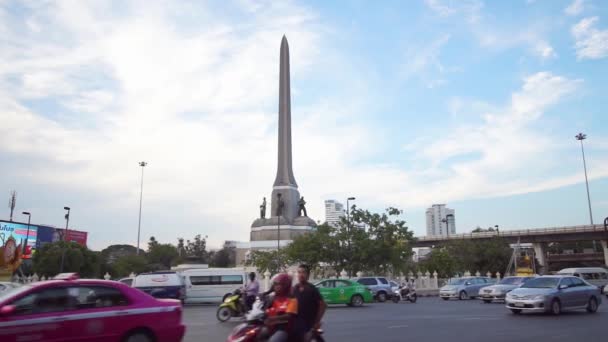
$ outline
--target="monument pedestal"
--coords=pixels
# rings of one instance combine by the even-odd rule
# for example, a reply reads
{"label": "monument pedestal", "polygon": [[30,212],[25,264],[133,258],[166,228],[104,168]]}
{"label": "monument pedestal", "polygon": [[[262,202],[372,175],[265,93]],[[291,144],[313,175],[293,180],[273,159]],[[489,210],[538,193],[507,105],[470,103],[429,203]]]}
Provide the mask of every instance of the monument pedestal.
{"label": "monument pedestal", "polygon": [[[279,217],[275,216],[274,217],[262,219],[263,218],[256,219],[251,226],[250,241],[266,241],[287,240],[290,242],[296,237],[306,233],[313,229],[316,225],[314,221],[308,217],[300,216],[292,220],[288,220],[283,216]],[[280,227],[280,236],[278,236],[279,232],[278,233]]]}

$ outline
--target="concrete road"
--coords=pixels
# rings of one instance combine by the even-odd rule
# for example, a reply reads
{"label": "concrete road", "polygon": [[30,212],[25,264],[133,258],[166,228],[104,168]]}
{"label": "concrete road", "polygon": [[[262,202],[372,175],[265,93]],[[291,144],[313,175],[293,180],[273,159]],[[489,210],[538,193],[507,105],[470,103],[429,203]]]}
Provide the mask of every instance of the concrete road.
{"label": "concrete road", "polygon": [[[583,312],[565,313],[558,317],[535,314],[513,315],[501,304],[484,304],[476,300],[446,302],[437,298],[420,298],[416,304],[391,302],[370,304],[360,308],[352,308],[344,306],[333,306],[328,309],[324,321],[325,337],[327,341],[433,341],[450,342],[501,341],[518,342],[522,341],[537,342],[551,341],[578,342],[608,341],[608,303],[605,299],[596,315]],[[187,326],[185,342],[202,342],[223,341],[239,321],[220,323],[215,318],[216,306],[187,306],[183,315]]]}

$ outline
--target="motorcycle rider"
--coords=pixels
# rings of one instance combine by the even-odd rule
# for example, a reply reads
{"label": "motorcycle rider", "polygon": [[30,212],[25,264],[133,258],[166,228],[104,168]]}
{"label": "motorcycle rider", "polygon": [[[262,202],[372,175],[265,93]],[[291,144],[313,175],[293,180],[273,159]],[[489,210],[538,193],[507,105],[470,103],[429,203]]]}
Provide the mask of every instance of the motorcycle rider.
{"label": "motorcycle rider", "polygon": [[266,326],[270,328],[272,334],[268,342],[288,342],[290,335],[293,331],[293,321],[298,312],[298,301],[291,296],[291,277],[285,273],[279,273],[273,280],[274,299],[267,310],[268,317],[264,322]]}
{"label": "motorcycle rider", "polygon": [[245,291],[246,295],[245,300],[246,306],[248,310],[251,310],[252,306],[256,299],[259,293],[259,287],[260,289],[259,283],[256,279],[256,276],[254,272],[250,272],[249,275],[249,282],[245,287]]}
{"label": "motorcycle rider", "polygon": [[401,294],[402,298],[405,298],[411,291],[414,287],[414,279],[406,279],[406,280],[405,284],[402,285]]}
{"label": "motorcycle rider", "polygon": [[300,264],[297,272],[298,282],[293,288],[292,292],[298,303],[298,314],[296,317],[294,334],[298,341],[306,341],[310,340],[313,329],[320,329],[320,323],[326,309],[326,305],[316,287],[308,282],[310,274],[310,267],[305,264]]}

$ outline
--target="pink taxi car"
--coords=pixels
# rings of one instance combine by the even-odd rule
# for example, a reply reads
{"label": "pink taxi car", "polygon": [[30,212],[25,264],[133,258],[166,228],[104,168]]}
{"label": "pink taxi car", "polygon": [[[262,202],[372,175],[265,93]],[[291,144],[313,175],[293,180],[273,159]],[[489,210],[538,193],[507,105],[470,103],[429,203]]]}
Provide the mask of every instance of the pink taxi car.
{"label": "pink taxi car", "polygon": [[172,342],[182,340],[186,329],[182,322],[182,308],[179,300],[163,299],[156,299],[144,293],[119,282],[98,280],[79,280],[71,278],[66,280],[51,280],[22,286],[0,294],[0,341],[5,342],[30,341],[44,341],[48,342],[61,341]]}

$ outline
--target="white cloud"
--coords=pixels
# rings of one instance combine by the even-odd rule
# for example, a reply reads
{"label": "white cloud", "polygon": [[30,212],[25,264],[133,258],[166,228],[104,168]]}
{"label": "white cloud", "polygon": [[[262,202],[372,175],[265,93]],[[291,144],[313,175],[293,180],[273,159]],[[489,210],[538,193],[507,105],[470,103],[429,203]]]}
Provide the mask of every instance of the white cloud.
{"label": "white cloud", "polygon": [[608,56],[608,29],[603,30],[599,30],[594,27],[600,18],[596,17],[588,17],[583,19],[571,28],[571,32],[575,39],[575,45],[577,57],[579,59],[600,59]]}
{"label": "white cloud", "polygon": [[[289,37],[293,86],[294,160],[295,177],[309,203],[312,218],[323,219],[323,198],[342,198],[355,194],[361,207],[422,207],[440,200],[453,200],[528,191],[538,178],[534,172],[548,169],[540,157],[553,151],[551,138],[531,131],[529,124],[535,122],[545,111],[576,90],[581,82],[547,73],[534,74],[525,79],[521,90],[514,92],[507,106],[474,101],[473,111],[485,113],[481,123],[460,126],[444,138],[433,142],[421,137],[411,147],[425,167],[377,161],[376,156],[393,146],[383,132],[359,117],[377,104],[369,97],[371,85],[324,41],[327,30],[313,11],[288,3],[249,3],[236,18],[222,18],[200,3],[149,3],[124,7],[128,12],[113,13],[101,2],[41,3],[22,19],[0,20],[4,40],[0,55],[0,156],[12,167],[3,169],[0,187],[20,190],[22,205],[28,206],[43,198],[36,211],[38,220],[51,223],[61,219],[54,207],[73,206],[73,225],[90,231],[93,247],[135,240],[140,171],[136,162],[146,160],[142,234],[171,242],[177,236],[209,235],[212,244],[218,246],[223,239],[247,240],[251,221],[256,217],[260,198],[269,195],[276,170],[276,110],[278,79],[278,46],[283,32]],[[421,77],[427,86],[438,86],[451,69],[438,58],[451,37],[444,34],[426,48],[413,49],[402,72],[408,77]],[[347,88],[343,97],[332,93],[302,104],[302,83],[319,65],[334,60],[340,68],[325,64],[324,83],[333,76]],[[545,189],[569,182],[570,178],[557,176],[540,183]],[[466,100],[453,104],[453,112],[464,113],[472,109]],[[467,162],[448,162],[465,154],[474,154]],[[599,177],[604,169],[598,166],[591,177]],[[340,76],[332,75],[345,68]]]}
{"label": "white cloud", "polygon": [[552,46],[547,42],[543,40],[538,40],[540,41],[537,41],[533,48],[534,53],[543,60],[555,58],[557,57],[557,55]]}
{"label": "white cloud", "polygon": [[428,8],[441,17],[462,16],[469,22],[474,23],[478,21],[481,17],[481,11],[484,5],[482,1],[478,0],[472,0],[450,1],[447,2],[442,0],[425,0],[424,2]]}
{"label": "white cloud", "polygon": [[564,13],[570,16],[575,16],[580,15],[583,11],[585,7],[584,0],[574,0],[571,4],[564,9]]}
{"label": "white cloud", "polygon": [[[462,124],[450,129],[448,135],[419,140],[412,146],[408,146],[408,150],[418,151],[415,159],[428,161],[427,165],[409,176],[416,180],[416,184],[424,183],[424,187],[416,187],[410,191],[418,195],[410,200],[416,203],[426,199],[427,205],[438,201],[447,202],[465,198],[481,198],[546,190],[579,182],[578,174],[562,176],[548,176],[553,168],[559,167],[559,150],[553,138],[548,134],[537,128],[538,121],[547,111],[575,92],[581,86],[582,80],[570,79],[545,72],[540,72],[524,77],[522,88],[512,94],[509,102],[501,108],[497,106],[481,115],[481,122]],[[602,160],[595,169],[594,178],[608,175],[608,160]],[[450,106],[459,112],[464,111],[467,104],[461,99],[450,101]],[[404,198],[409,197],[402,192]]]}
{"label": "white cloud", "polygon": [[406,80],[413,77],[419,77],[427,88],[435,88],[446,84],[447,80],[444,78],[445,74],[458,70],[452,67],[446,67],[441,61],[440,56],[442,48],[450,41],[450,35],[444,34],[428,44],[422,45],[412,45],[405,51],[404,62],[401,71],[401,75]]}

